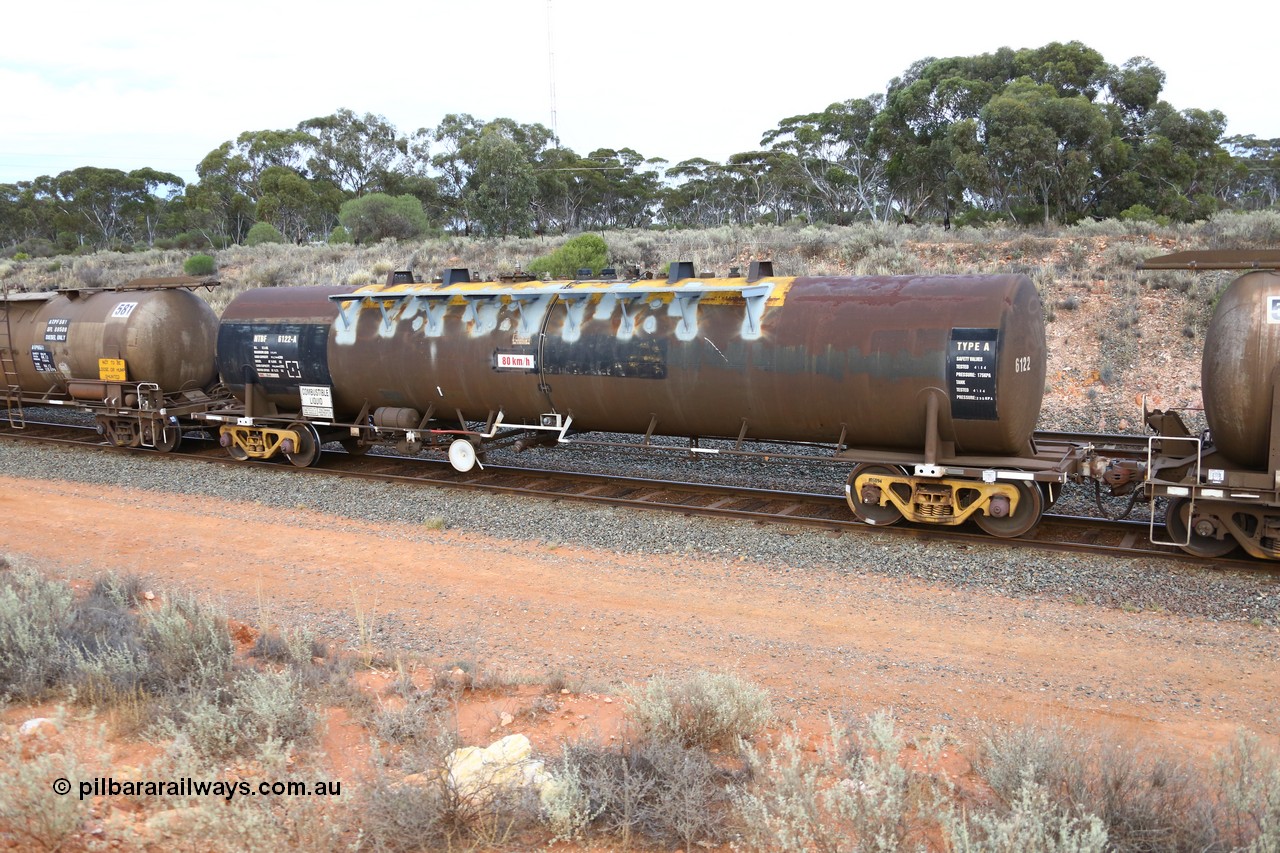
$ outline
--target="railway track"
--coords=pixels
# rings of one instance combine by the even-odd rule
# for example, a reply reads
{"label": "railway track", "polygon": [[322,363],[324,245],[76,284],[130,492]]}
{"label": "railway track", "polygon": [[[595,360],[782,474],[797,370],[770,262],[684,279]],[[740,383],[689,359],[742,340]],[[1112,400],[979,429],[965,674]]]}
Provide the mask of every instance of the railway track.
{"label": "railway track", "polygon": [[[279,470],[282,474],[334,475],[423,486],[434,486],[557,500],[574,500],[614,506],[823,529],[835,535],[866,530],[869,526],[852,516],[843,496],[692,482],[683,482],[490,464],[461,474],[443,460],[378,454],[352,455],[339,450],[325,450],[316,467],[296,468],[273,461],[234,461],[214,440],[186,437],[179,449],[169,453],[113,447],[100,437],[94,427],[28,420],[25,430],[10,429],[0,417],[0,439],[85,448],[103,452],[144,453],[158,461],[174,459]],[[1038,527],[1018,539],[998,539],[968,527],[927,527],[903,523],[875,529],[927,541],[946,541],[986,547],[1029,547],[1066,552],[1101,554],[1127,558],[1155,557],[1217,568],[1271,571],[1270,567],[1248,558],[1202,559],[1177,549],[1148,542],[1148,522],[1046,513]]]}

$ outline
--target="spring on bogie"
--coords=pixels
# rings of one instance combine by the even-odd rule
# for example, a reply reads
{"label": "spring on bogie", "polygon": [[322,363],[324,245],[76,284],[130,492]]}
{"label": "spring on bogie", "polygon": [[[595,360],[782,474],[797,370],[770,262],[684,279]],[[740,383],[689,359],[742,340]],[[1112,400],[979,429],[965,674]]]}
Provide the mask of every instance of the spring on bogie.
{"label": "spring on bogie", "polygon": [[917,517],[924,518],[940,518],[949,517],[954,514],[951,497],[951,490],[946,487],[939,487],[919,486],[916,492],[914,505]]}

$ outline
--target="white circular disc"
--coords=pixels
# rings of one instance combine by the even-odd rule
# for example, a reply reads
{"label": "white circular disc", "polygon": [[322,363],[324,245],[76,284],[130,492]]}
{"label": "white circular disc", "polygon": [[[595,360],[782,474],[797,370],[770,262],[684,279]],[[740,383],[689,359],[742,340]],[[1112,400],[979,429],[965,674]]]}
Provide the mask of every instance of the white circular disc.
{"label": "white circular disc", "polygon": [[459,472],[468,472],[474,467],[476,460],[476,452],[474,446],[468,439],[456,439],[449,446],[448,455],[451,465]]}

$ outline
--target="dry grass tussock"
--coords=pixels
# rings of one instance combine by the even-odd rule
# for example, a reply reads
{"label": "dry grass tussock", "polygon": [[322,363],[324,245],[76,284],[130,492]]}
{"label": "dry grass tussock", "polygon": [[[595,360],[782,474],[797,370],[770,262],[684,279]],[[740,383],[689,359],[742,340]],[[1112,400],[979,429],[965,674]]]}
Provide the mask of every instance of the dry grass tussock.
{"label": "dry grass tussock", "polygon": [[[692,260],[698,270],[724,272],[755,259],[772,258],[779,274],[870,274],[914,271],[925,261],[943,260],[957,272],[990,272],[1036,259],[1050,259],[1059,272],[1082,269],[1125,271],[1136,257],[1170,248],[1265,248],[1280,244],[1280,211],[1263,211],[1244,214],[1220,214],[1209,222],[1172,226],[1110,220],[1050,230],[1012,228],[1000,225],[944,231],[939,226],[862,223],[851,226],[739,226],[677,231],[631,230],[602,232],[614,266],[660,271],[673,260]],[[510,239],[446,237],[409,241],[386,240],[369,246],[265,244],[212,251],[220,278],[236,287],[345,284],[364,277],[379,282],[389,270],[411,267],[427,278],[451,267],[466,267],[489,276],[513,272],[564,244],[571,235]],[[115,284],[139,277],[179,275],[191,251],[154,249],[130,253],[100,252],[92,255],[2,262],[0,277],[10,288],[32,290]],[[1107,259],[1087,259],[1090,250],[1063,258],[1053,257],[1063,244],[1104,249],[1116,243],[1140,247],[1113,251]]]}

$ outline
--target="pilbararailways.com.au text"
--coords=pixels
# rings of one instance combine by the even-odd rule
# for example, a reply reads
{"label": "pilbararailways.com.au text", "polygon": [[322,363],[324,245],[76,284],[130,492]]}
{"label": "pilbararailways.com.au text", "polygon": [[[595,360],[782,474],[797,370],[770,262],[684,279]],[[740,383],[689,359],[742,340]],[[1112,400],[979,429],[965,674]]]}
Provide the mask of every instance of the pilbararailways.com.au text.
{"label": "pilbararailways.com.au text", "polygon": [[[320,780],[313,783],[298,780],[252,783],[248,781],[198,780],[188,777],[171,780],[139,780],[118,781],[111,777],[98,777],[78,782],[79,799],[98,796],[162,796],[183,797],[218,796],[229,802],[238,796],[341,796],[341,780]],[[71,782],[64,777],[53,782],[53,791],[62,796],[71,792]]]}

